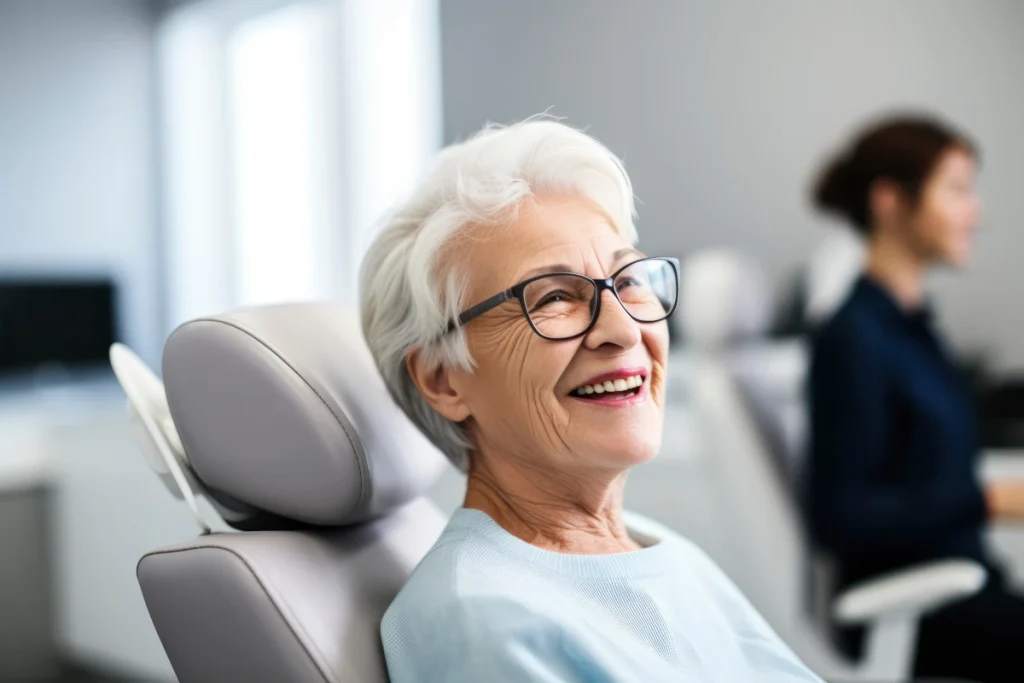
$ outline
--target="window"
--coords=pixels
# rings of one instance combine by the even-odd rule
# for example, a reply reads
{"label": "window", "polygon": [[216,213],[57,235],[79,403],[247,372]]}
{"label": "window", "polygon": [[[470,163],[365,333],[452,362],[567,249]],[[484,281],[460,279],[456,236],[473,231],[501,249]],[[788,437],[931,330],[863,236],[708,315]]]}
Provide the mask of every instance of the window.
{"label": "window", "polygon": [[437,0],[307,0],[303,2],[209,0],[185,5],[165,19],[160,31],[161,109],[163,114],[164,234],[168,266],[171,327],[187,319],[244,305],[323,298],[355,302],[357,268],[380,214],[408,192],[441,143]]}
{"label": "window", "polygon": [[329,226],[325,224],[328,196],[325,140],[324,67],[326,61],[321,30],[323,7],[303,4],[289,6],[244,22],[231,32],[227,43],[229,98],[228,124],[231,143],[230,173],[233,180],[234,303],[243,305],[326,297],[331,295],[325,271],[331,266],[326,256]]}

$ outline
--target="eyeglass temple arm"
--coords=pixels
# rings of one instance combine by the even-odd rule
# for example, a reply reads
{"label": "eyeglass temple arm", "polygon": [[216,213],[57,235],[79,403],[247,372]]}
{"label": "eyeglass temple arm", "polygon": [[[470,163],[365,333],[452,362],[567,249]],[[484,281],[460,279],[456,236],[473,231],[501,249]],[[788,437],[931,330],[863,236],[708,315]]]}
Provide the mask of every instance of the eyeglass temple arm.
{"label": "eyeglass temple arm", "polygon": [[466,324],[473,319],[485,313],[501,304],[514,296],[514,288],[510,288],[491,297],[471,307],[463,312],[458,318],[458,320],[453,320],[449,323],[448,332],[455,330],[458,327]]}

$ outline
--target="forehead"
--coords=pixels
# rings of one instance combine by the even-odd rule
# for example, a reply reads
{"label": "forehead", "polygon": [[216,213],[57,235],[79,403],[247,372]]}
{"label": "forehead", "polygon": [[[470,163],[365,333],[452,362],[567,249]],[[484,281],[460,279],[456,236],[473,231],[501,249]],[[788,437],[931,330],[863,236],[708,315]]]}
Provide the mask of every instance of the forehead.
{"label": "forehead", "polygon": [[968,176],[974,174],[976,167],[976,162],[973,156],[967,151],[959,147],[955,147],[944,153],[940,158],[935,168],[934,175],[939,176]]}
{"label": "forehead", "polygon": [[602,277],[614,265],[615,253],[631,246],[628,240],[617,231],[612,221],[594,202],[578,197],[548,197],[536,198],[521,205],[515,220],[501,226],[482,228],[469,242],[464,257],[468,267],[470,291],[493,294],[521,280],[533,271],[554,264],[564,264],[574,271]]}

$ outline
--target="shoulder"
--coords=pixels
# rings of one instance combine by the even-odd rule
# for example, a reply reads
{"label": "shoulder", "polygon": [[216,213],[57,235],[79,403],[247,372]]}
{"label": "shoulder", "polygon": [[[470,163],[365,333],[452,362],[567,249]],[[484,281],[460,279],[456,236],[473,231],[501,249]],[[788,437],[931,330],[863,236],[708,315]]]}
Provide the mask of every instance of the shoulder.
{"label": "shoulder", "polygon": [[629,513],[627,524],[645,534],[649,530],[662,539],[674,545],[679,562],[685,567],[688,578],[687,585],[698,586],[705,591],[719,613],[727,617],[734,626],[751,625],[762,633],[772,633],[771,629],[742,592],[720,566],[699,545],[658,523],[634,513]]}
{"label": "shoulder", "polygon": [[829,320],[822,325],[815,335],[815,347],[832,346],[847,341],[868,342],[877,337],[884,331],[884,327],[873,309],[865,304],[855,292]]}
{"label": "shoulder", "polygon": [[545,606],[544,596],[531,594],[522,588],[528,577],[516,575],[516,568],[498,563],[488,566],[485,555],[475,551],[486,550],[486,541],[464,537],[449,540],[433,549],[417,568],[385,614],[381,624],[381,638],[391,680],[398,682],[409,680],[428,681],[522,680],[528,675],[519,659],[528,651],[533,658],[558,660],[559,652],[569,646],[568,635],[562,625]]}
{"label": "shoulder", "polygon": [[482,634],[508,621],[490,618],[497,612],[508,613],[517,611],[519,604],[527,611],[519,591],[511,590],[510,586],[522,585],[519,567],[506,561],[490,547],[486,540],[467,534],[446,532],[419,564],[388,609],[382,622],[382,634],[386,640],[443,620],[460,630]]}
{"label": "shoulder", "polygon": [[473,562],[474,555],[471,551],[473,543],[460,534],[452,534],[447,529],[418,564],[390,606],[385,616],[385,624],[400,616],[402,621],[443,608],[456,601],[460,590],[460,578],[465,573],[466,565]]}
{"label": "shoulder", "polygon": [[882,361],[887,356],[890,346],[889,338],[890,334],[883,322],[871,307],[863,304],[856,295],[843,305],[840,310],[815,333],[812,339],[812,372],[830,367],[853,365],[858,367],[869,366]]}

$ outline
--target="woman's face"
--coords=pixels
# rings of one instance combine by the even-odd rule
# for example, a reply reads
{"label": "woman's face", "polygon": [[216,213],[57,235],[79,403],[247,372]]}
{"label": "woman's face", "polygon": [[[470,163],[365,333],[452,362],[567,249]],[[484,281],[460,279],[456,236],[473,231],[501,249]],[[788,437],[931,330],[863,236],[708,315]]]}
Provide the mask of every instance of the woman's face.
{"label": "woman's face", "polygon": [[965,265],[970,257],[972,249],[972,238],[977,228],[980,216],[980,203],[975,192],[975,179],[976,165],[973,157],[962,149],[956,148],[945,153],[923,187],[918,205],[910,220],[910,233],[922,255],[929,260],[955,266]]}
{"label": "woman's face", "polygon": [[[448,380],[468,411],[467,432],[479,451],[514,458],[527,468],[553,468],[569,474],[595,468],[617,471],[652,459],[660,449],[668,339],[667,323],[636,323],[609,291],[603,291],[599,318],[588,334],[571,340],[549,341],[534,333],[515,298],[466,324],[468,346],[477,366],[470,372],[452,371]],[[641,256],[614,228],[607,216],[593,203],[582,198],[548,196],[524,203],[511,226],[485,230],[481,238],[465,241],[466,249],[459,257],[469,273],[467,305],[472,305],[544,270],[565,270],[603,279]],[[577,389],[607,376],[642,376],[643,384],[632,391],[578,396]]]}

